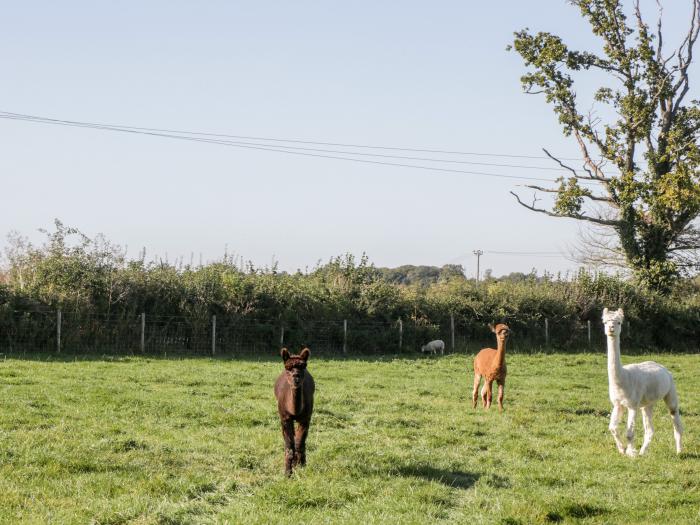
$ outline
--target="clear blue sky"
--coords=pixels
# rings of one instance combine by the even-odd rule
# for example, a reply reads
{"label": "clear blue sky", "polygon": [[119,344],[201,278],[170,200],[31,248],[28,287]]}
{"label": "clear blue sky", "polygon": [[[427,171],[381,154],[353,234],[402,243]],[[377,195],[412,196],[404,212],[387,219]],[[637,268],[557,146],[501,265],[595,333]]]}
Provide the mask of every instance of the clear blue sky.
{"label": "clear blue sky", "polygon": [[[542,146],[561,156],[578,156],[574,143],[562,137],[555,118],[541,97],[523,95],[518,80],[524,70],[518,55],[504,51],[514,31],[524,27],[561,33],[572,47],[590,47],[593,40],[575,8],[562,1],[521,2],[233,1],[184,2],[171,0],[142,2],[16,2],[4,4],[0,51],[4,79],[0,86],[0,110],[73,120],[305,140],[540,156]],[[264,266],[274,258],[284,270],[304,269],[337,254],[365,252],[377,266],[462,263],[469,274],[475,270],[474,248],[486,251],[481,264],[498,275],[514,271],[572,269],[577,264],[557,257],[498,255],[490,251],[565,251],[580,229],[577,222],[535,215],[518,206],[508,192],[522,183],[514,180],[355,163],[92,130],[37,125],[0,119],[2,205],[0,209],[0,249],[6,245],[5,237],[12,229],[39,242],[38,228],[50,228],[55,217],[91,236],[103,232],[112,242],[127,246],[132,257],[144,246],[150,256],[217,259],[227,251]],[[458,164],[457,169],[553,178],[556,173]],[[678,2],[666,7],[669,31],[680,26],[690,9]],[[511,163],[513,159],[460,157],[464,160]],[[553,167],[544,161],[516,161]]]}

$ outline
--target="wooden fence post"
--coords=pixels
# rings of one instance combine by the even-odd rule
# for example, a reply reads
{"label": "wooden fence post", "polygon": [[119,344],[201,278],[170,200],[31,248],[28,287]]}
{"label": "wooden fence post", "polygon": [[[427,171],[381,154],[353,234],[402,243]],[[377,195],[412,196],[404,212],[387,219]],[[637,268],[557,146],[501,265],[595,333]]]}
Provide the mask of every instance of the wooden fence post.
{"label": "wooden fence post", "polygon": [[214,356],[216,352],[216,315],[212,315],[212,331],[211,352],[212,356]]}
{"label": "wooden fence post", "polygon": [[[451,347],[453,354],[455,351],[455,329],[454,318],[454,314],[451,314],[450,318],[451,322]],[[444,354],[444,349],[443,352]]]}
{"label": "wooden fence post", "polygon": [[141,315],[141,336],[140,345],[141,353],[145,353],[145,331],[146,315],[144,311]]}
{"label": "wooden fence post", "polygon": [[343,321],[343,342],[342,351],[345,356],[347,353],[347,321],[345,318]]}
{"label": "wooden fence post", "polygon": [[592,341],[591,340],[591,322],[589,319],[587,322],[587,327],[588,345],[589,349],[590,349]]}
{"label": "wooden fence post", "polygon": [[57,312],[57,353],[61,353],[61,334],[62,314],[60,308]]}
{"label": "wooden fence post", "polygon": [[398,321],[399,327],[399,351],[402,351],[403,335],[403,323],[401,318],[400,317]]}
{"label": "wooden fence post", "polygon": [[549,324],[548,319],[545,319],[545,338],[546,346],[549,346]]}

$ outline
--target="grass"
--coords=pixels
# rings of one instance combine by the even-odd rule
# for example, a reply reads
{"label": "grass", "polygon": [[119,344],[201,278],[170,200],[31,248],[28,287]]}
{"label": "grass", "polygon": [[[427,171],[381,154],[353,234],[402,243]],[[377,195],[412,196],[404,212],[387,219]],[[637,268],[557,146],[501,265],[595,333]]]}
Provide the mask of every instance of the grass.
{"label": "grass", "polygon": [[[309,368],[317,382],[316,408],[308,440],[308,466],[286,480],[283,475],[283,447],[271,386],[282,365],[278,359],[166,359],[128,358],[55,361],[41,355],[0,360],[0,523],[182,524],[187,523],[496,523],[512,525],[538,523],[697,523],[700,519],[700,446],[698,355],[664,355],[657,358],[674,372],[681,399],[685,434],[685,452],[678,458],[674,452],[670,418],[659,405],[655,412],[656,435],[647,456],[631,460],[618,454],[607,429],[609,410],[605,357],[601,354],[510,355],[505,412],[473,410],[467,402],[467,359],[463,354],[434,358],[326,359],[311,357]],[[639,420],[637,446],[642,440]],[[638,362],[653,356],[635,356]]]}

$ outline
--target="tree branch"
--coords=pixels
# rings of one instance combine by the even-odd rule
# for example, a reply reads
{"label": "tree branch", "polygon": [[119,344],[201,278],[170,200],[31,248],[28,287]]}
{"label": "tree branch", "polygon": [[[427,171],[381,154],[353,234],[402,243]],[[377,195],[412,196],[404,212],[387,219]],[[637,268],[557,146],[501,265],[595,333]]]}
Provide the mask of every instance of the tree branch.
{"label": "tree branch", "polygon": [[[689,90],[689,84],[688,69],[693,59],[693,48],[700,33],[700,0],[693,0],[693,12],[691,20],[691,24],[687,35],[677,52],[679,63],[679,69],[680,77],[678,81],[674,86],[673,91],[675,92],[683,86],[683,88],[672,105],[671,114],[675,115],[683,99]],[[683,56],[683,46],[687,46],[685,58]]]}
{"label": "tree branch", "polygon": [[[587,198],[593,201],[604,202],[610,204],[615,204],[611,198],[603,196],[591,195],[585,194],[581,197]],[[559,189],[547,188],[535,185],[522,185],[525,187],[536,190],[548,193],[559,193],[560,191]]]}
{"label": "tree branch", "polygon": [[[592,179],[601,181],[607,183],[609,183],[612,179],[606,177],[598,165],[594,163],[589,154],[588,149],[578,129],[574,129],[574,135],[578,143],[583,155],[585,164],[593,173]],[[593,140],[601,151],[603,154],[605,151],[605,145],[598,139],[593,137]]]}
{"label": "tree branch", "polygon": [[616,234],[612,233],[607,230],[593,226],[585,230],[580,227],[578,236],[579,238],[575,251],[576,252],[575,259],[581,263],[589,265],[613,267],[628,269],[628,266],[626,262],[624,253],[616,239]]}
{"label": "tree branch", "polygon": [[567,218],[591,222],[596,224],[615,227],[621,225],[620,221],[603,219],[602,218],[592,217],[577,213],[566,215],[558,214],[550,211],[525,204],[515,192],[510,191],[520,205],[532,211],[545,214],[552,217]]}
{"label": "tree branch", "polygon": [[[560,160],[549,153],[547,149],[543,148],[542,148],[546,155],[551,159],[558,163],[561,167],[570,171],[574,177],[578,178],[581,177],[577,174],[576,170],[566,165]],[[585,178],[587,177],[582,177]]]}

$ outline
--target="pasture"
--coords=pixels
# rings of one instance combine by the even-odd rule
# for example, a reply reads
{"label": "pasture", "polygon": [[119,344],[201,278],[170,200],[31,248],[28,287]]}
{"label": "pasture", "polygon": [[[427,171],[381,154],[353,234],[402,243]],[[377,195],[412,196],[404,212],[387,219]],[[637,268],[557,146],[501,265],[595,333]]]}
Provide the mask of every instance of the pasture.
{"label": "pasture", "polygon": [[[623,363],[653,358],[672,370],[679,390],[684,427],[684,453],[679,457],[674,453],[670,418],[660,402],[655,411],[656,435],[647,456],[632,459],[618,455],[607,428],[609,411],[605,354],[507,355],[509,373],[505,396],[505,412],[473,410],[470,403],[471,359],[462,354],[441,357],[338,359],[312,355],[308,366],[317,383],[316,404],[307,446],[308,466],[287,479],[283,475],[283,444],[271,386],[283,367],[279,358],[164,359],[134,357],[54,360],[45,354],[0,360],[0,523],[176,524],[181,523],[505,523],[697,523],[700,519],[700,355],[623,356]],[[637,422],[637,447],[641,442],[641,422]]]}

